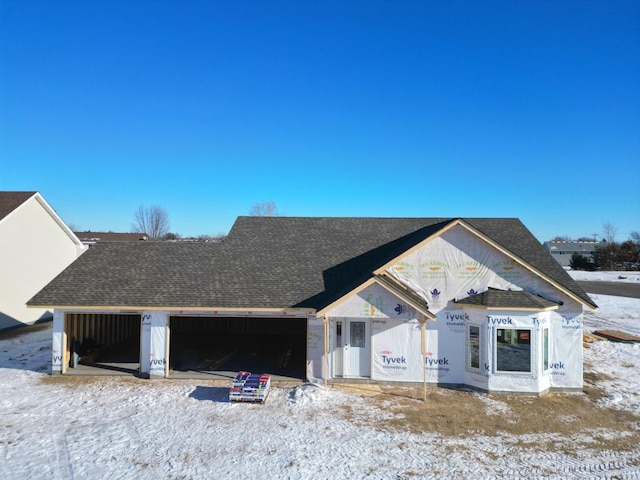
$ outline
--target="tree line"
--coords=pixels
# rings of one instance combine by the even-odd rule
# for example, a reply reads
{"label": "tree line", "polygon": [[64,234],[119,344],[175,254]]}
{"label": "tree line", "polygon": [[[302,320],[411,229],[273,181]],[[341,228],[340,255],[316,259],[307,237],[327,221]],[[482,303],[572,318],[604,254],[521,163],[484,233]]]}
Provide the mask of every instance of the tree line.
{"label": "tree line", "polygon": [[605,229],[605,236],[602,241],[595,246],[591,258],[585,256],[578,253],[573,254],[570,261],[570,267],[575,270],[586,270],[593,271],[597,270],[612,271],[619,271],[640,270],[640,232],[636,231],[630,233],[630,239],[623,242],[617,242],[613,240],[615,233],[615,229]]}

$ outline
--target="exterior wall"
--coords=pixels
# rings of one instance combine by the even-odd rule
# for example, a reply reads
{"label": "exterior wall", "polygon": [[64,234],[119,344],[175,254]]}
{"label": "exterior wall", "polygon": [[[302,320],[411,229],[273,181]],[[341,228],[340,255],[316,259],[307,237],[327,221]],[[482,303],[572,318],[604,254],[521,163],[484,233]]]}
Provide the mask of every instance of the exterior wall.
{"label": "exterior wall", "polygon": [[544,242],[544,247],[559,264],[564,267],[569,267],[570,265],[572,255],[575,253],[579,254],[585,257],[589,262],[593,262],[593,254],[596,248],[603,244],[594,242]]}
{"label": "exterior wall", "polygon": [[561,266],[565,267],[569,267],[571,263],[571,259],[573,252],[556,251],[552,251],[550,252],[552,256]]}
{"label": "exterior wall", "polygon": [[0,307],[0,330],[33,323],[52,318],[52,312],[45,309],[31,308],[27,309],[26,302],[78,257],[85,249],[73,240],[50,214],[37,195],[28,200],[0,222]]}
{"label": "exterior wall", "polygon": [[504,290],[512,289],[539,292],[541,280],[499,251],[495,249],[461,226],[457,226],[437,237],[419,249],[411,253],[389,268],[388,272],[424,296],[432,312],[436,313],[445,308],[450,300],[464,298],[474,293],[482,292],[491,287]]}
{"label": "exterior wall", "polygon": [[52,351],[52,374],[54,375],[62,373],[63,367],[63,363],[67,361],[65,351],[66,341],[64,327],[64,319],[65,315],[64,311],[56,309],[53,316]]}
{"label": "exterior wall", "polygon": [[[337,352],[344,347],[337,344],[336,323],[357,319],[367,319],[371,324],[371,379],[379,381],[418,382],[426,381],[435,384],[466,384],[483,390],[539,393],[551,388],[577,389],[582,387],[582,305],[566,296],[463,228],[458,226],[403,258],[387,271],[427,299],[431,311],[437,314],[436,320],[427,322],[425,334],[426,350],[424,358],[421,351],[421,333],[417,312],[400,301],[380,286],[374,285],[348,299],[329,312],[330,326],[330,378],[336,378]],[[452,300],[485,291],[490,287],[501,289],[527,290],[563,304],[558,311],[497,311],[463,307]],[[530,372],[500,372],[496,365],[497,329],[521,330],[530,336]],[[473,369],[469,362],[470,348],[469,325],[479,326],[480,365]],[[548,346],[545,357],[544,330],[548,329]]]}
{"label": "exterior wall", "polygon": [[369,344],[370,379],[380,381],[422,382],[423,378],[420,325],[417,312],[379,285],[372,285],[340,304],[329,312],[330,378],[356,376],[358,374],[345,374],[348,361],[344,359],[342,376],[337,370],[337,357],[340,353],[339,339],[336,332],[338,321],[345,325],[352,321],[364,321],[368,323],[370,335]]}
{"label": "exterior wall", "polygon": [[167,334],[168,326],[169,312],[163,311],[148,311],[143,313],[143,346],[146,342],[150,351],[143,350],[141,357],[141,374],[147,374],[152,378],[160,378],[168,376],[168,360],[167,355],[169,338]]}
{"label": "exterior wall", "polygon": [[583,385],[583,317],[581,305],[574,301],[567,299],[559,310],[550,313],[551,338],[550,363],[550,388],[567,389],[581,389]]}
{"label": "exterior wall", "polygon": [[[59,374],[65,373],[70,360],[70,353],[68,348],[71,332],[67,331],[70,322],[65,320],[76,315],[83,317],[105,317],[107,323],[101,322],[102,334],[111,335],[108,331],[108,315],[139,315],[142,321],[140,336],[140,376],[153,379],[169,377],[169,351],[170,337],[169,322],[171,317],[185,315],[184,310],[153,310],[137,312],[112,310],[94,310],[90,311],[73,309],[67,310],[56,309],[53,314],[52,357],[52,374]],[[307,374],[309,379],[319,380],[325,378],[324,353],[324,327],[323,320],[310,315],[304,315],[299,312],[280,312],[283,318],[295,318],[306,319],[308,323],[308,357]],[[188,315],[212,317],[220,316],[245,318],[249,315],[256,317],[277,318],[277,312],[262,313],[243,311],[232,312],[190,311]]]}
{"label": "exterior wall", "polygon": [[312,382],[319,383],[326,379],[331,378],[330,363],[329,359],[325,355],[325,323],[323,318],[311,317],[308,320],[307,343],[307,379]]}

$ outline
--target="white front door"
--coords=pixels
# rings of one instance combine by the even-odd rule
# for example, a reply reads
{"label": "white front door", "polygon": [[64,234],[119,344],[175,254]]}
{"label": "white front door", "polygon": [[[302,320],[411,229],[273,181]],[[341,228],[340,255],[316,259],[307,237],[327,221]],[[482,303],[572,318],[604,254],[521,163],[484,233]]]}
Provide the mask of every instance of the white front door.
{"label": "white front door", "polygon": [[344,338],[344,355],[343,359],[344,371],[344,376],[361,377],[369,377],[371,373],[371,367],[370,332],[369,321],[365,319],[352,320],[348,319],[345,321]]}

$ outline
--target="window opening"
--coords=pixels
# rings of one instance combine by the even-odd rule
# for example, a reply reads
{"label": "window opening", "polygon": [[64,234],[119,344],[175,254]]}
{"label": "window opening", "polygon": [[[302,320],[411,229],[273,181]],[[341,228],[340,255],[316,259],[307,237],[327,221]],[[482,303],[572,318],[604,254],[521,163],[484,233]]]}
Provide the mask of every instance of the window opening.
{"label": "window opening", "polygon": [[496,369],[500,372],[531,372],[531,331],[528,329],[496,329]]}
{"label": "window opening", "polygon": [[350,322],[350,343],[352,347],[361,348],[365,348],[365,322]]}
{"label": "window opening", "polygon": [[480,326],[470,325],[468,328],[469,335],[468,340],[468,345],[469,357],[468,365],[470,368],[479,369],[480,367]]}

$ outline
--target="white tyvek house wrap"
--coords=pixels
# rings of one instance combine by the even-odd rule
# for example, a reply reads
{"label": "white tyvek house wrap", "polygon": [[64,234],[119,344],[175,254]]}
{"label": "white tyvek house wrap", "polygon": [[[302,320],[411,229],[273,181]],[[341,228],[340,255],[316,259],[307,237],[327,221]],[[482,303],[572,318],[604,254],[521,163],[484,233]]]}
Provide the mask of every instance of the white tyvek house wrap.
{"label": "white tyvek house wrap", "polygon": [[[431,312],[437,313],[437,321],[428,321],[426,332],[426,378],[429,383],[467,384],[481,389],[503,391],[539,392],[551,388],[580,388],[582,384],[582,306],[464,228],[458,226],[404,257],[390,268],[388,272],[426,298]],[[372,319],[372,379],[415,382],[423,380],[423,367],[420,346],[420,330],[414,309],[403,306],[402,301],[381,287],[373,285],[339,305],[329,313],[333,316]],[[491,288],[507,290],[526,290],[563,304],[558,311],[542,312],[500,311],[466,307],[450,302]],[[531,372],[515,372],[497,372],[495,366],[496,330],[501,324],[497,322],[500,317],[509,317],[512,323],[502,324],[502,328],[530,329]],[[469,324],[480,326],[480,369],[469,367],[468,328]],[[549,328],[549,369],[543,369],[543,328]],[[335,350],[335,339],[331,338],[331,348]],[[336,325],[332,320],[332,335]]]}
{"label": "white tyvek house wrap", "polygon": [[375,380],[404,381],[422,381],[423,377],[420,346],[421,337],[419,323],[416,318],[417,314],[414,308],[408,305],[381,286],[375,284],[366,288],[338,305],[328,313],[331,320],[330,325],[330,348],[333,353],[336,349],[335,338],[335,321],[349,319],[371,319],[371,378]]}
{"label": "white tyvek house wrap", "polygon": [[[561,388],[580,388],[582,384],[582,305],[567,296],[461,226],[456,226],[400,260],[387,271],[425,297],[431,312],[438,313],[436,322],[429,322],[427,329],[427,381],[443,383],[463,383],[490,390],[527,391],[542,391],[550,387]],[[490,325],[489,315],[501,316],[504,312],[456,306],[449,301],[486,291],[489,287],[505,290],[526,290],[563,304],[557,312],[510,312],[514,321],[513,328],[528,328],[532,330],[531,339],[532,370],[530,374],[497,373],[494,366],[496,325]],[[466,326],[470,323],[480,325],[481,357],[482,370],[467,368],[468,343]],[[543,372],[543,328],[549,328],[549,369]]]}
{"label": "white tyvek house wrap", "polygon": [[149,375],[166,377],[166,366],[168,359],[166,358],[167,344],[167,340],[166,336],[167,330],[167,312],[163,311],[149,311],[144,313],[143,320],[150,320],[150,341],[149,364],[150,362]]}
{"label": "white tyvek house wrap", "polygon": [[54,310],[52,330],[53,331],[52,346],[52,372],[60,373],[62,370],[62,361],[64,349],[63,343],[64,321],[64,312],[58,309]]}
{"label": "white tyvek house wrap", "polygon": [[582,337],[583,331],[582,314],[575,314],[553,312],[551,316],[550,360],[550,386],[557,388],[581,388],[583,384],[583,356]]}
{"label": "white tyvek house wrap", "polygon": [[418,382],[423,380],[423,368],[421,362],[421,338],[420,325],[417,320],[403,319],[373,319],[372,324],[372,380]]}
{"label": "white tyvek house wrap", "polygon": [[490,287],[506,290],[538,290],[539,284],[538,278],[461,226],[456,226],[405,257],[387,271],[411,287],[425,298],[429,306],[429,310],[435,313],[446,307],[449,300],[464,298],[474,293],[485,291]]}
{"label": "white tyvek house wrap", "polygon": [[307,378],[312,383],[318,383],[324,378],[329,378],[329,372],[325,372],[324,361],[324,340],[325,336],[323,318],[310,317],[308,320],[307,345]]}
{"label": "white tyvek house wrap", "polygon": [[152,312],[143,312],[142,317],[141,345],[140,360],[140,372],[143,374],[150,375],[151,355],[151,326]]}
{"label": "white tyvek house wrap", "polygon": [[408,305],[384,288],[377,284],[373,284],[338,305],[328,312],[329,316],[333,316],[359,318],[406,318],[411,319],[416,318],[416,310]]}
{"label": "white tyvek house wrap", "polygon": [[436,321],[427,323],[427,343],[426,354],[427,382],[434,383],[464,383],[464,369],[466,356],[465,349],[465,314],[461,309],[449,311],[442,311],[438,313]]}

